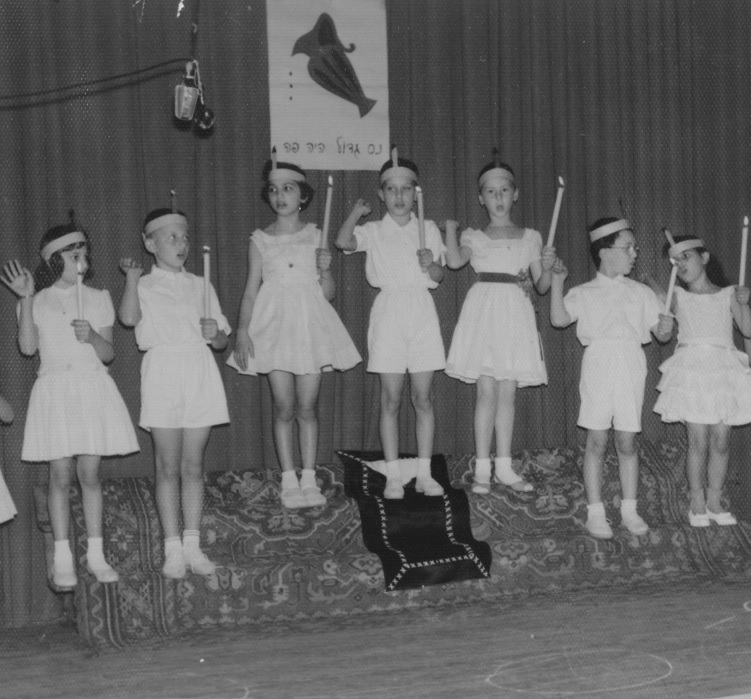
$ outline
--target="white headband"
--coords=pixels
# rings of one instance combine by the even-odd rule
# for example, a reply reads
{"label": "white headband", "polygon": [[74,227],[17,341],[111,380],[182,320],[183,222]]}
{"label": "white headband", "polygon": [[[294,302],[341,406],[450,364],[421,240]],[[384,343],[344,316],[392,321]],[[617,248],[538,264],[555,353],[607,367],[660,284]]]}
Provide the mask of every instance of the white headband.
{"label": "white headband", "polygon": [[269,182],[278,182],[286,180],[291,180],[299,183],[306,181],[306,176],[298,171],[287,168],[283,167],[273,167],[270,171],[267,178]]}
{"label": "white headband", "polygon": [[677,243],[669,248],[668,253],[670,258],[676,258],[684,252],[691,249],[700,248],[705,248],[706,246],[703,240],[698,238],[696,239],[685,240]]}
{"label": "white headband", "polygon": [[86,243],[86,238],[84,233],[80,231],[75,231],[66,234],[48,243],[40,252],[42,258],[46,263],[55,252],[76,243]]}
{"label": "white headband", "polygon": [[478,184],[481,189],[486,181],[492,178],[500,178],[508,180],[515,185],[515,179],[513,174],[505,168],[496,167],[483,173],[479,179]]}
{"label": "white headband", "polygon": [[594,242],[609,235],[626,230],[632,230],[631,224],[625,219],[621,219],[601,226],[589,232],[590,242]]}
{"label": "white headband", "polygon": [[188,224],[187,219],[184,215],[177,213],[169,213],[158,217],[148,222],[144,228],[144,235],[148,236],[161,228],[171,224],[181,224],[187,226]]}
{"label": "white headband", "polygon": [[392,166],[384,171],[380,176],[379,184],[383,184],[388,179],[394,177],[404,177],[412,180],[417,183],[418,177],[416,172],[410,168],[398,164],[398,151],[395,145],[391,151],[391,160]]}

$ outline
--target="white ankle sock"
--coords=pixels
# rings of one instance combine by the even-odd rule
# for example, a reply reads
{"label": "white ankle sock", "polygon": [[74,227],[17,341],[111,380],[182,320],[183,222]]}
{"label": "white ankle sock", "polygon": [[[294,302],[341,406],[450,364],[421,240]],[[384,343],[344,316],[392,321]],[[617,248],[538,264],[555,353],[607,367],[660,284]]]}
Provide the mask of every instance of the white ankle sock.
{"label": "white ankle sock", "polygon": [[637,514],[636,510],[637,500],[635,499],[622,499],[620,509],[622,515]]}
{"label": "white ankle sock", "polygon": [[605,519],[605,513],[604,504],[602,502],[591,504],[587,504],[588,517],[600,517]]}
{"label": "white ankle sock", "polygon": [[56,541],[54,543],[54,550],[53,563],[59,568],[67,570],[73,570],[74,568],[73,556],[70,547],[68,539]]}
{"label": "white ankle sock", "polygon": [[315,469],[303,469],[301,473],[300,482],[300,488],[313,487],[318,487],[316,482]]}
{"label": "white ankle sock", "polygon": [[475,463],[475,469],[474,480],[483,483],[490,483],[491,465],[490,458],[476,458]]}
{"label": "white ankle sock", "polygon": [[182,546],[183,552],[200,551],[200,534],[199,530],[186,530],[183,531],[182,542]]}
{"label": "white ankle sock", "polygon": [[386,474],[387,480],[395,479],[401,481],[401,474],[398,459],[393,461],[385,462]]}
{"label": "white ankle sock", "polygon": [[103,552],[103,539],[100,537],[89,537],[87,540],[87,561],[90,567],[95,568],[103,567],[107,565]]}
{"label": "white ankle sock", "polygon": [[282,490],[298,489],[300,485],[297,474],[295,470],[286,470],[282,472],[282,482],[281,480]]}
{"label": "white ankle sock", "polygon": [[432,478],[431,469],[431,458],[418,458],[417,465],[417,478]]}
{"label": "white ankle sock", "polygon": [[515,473],[512,467],[512,459],[509,455],[508,457],[495,457],[494,462],[496,479],[502,483],[506,484],[510,484],[520,480],[520,476]]}
{"label": "white ankle sock", "polygon": [[172,537],[164,538],[164,547],[165,557],[169,557],[170,554],[182,553],[182,542],[179,536]]}

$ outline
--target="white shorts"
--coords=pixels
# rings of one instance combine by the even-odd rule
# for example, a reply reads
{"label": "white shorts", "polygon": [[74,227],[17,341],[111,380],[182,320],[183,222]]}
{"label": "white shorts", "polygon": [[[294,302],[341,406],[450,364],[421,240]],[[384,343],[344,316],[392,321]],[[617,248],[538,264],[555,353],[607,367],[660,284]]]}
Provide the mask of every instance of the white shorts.
{"label": "white shorts", "polygon": [[144,357],[141,368],[141,411],[139,425],[143,428],[196,428],[229,423],[229,416],[224,388],[214,356],[206,345],[172,346],[160,345],[149,350]]}
{"label": "white shorts", "polygon": [[445,352],[434,302],[427,288],[413,288],[382,290],[375,299],[371,312],[368,333],[368,345],[369,357],[367,371],[374,373],[414,373],[441,370],[445,368]]}
{"label": "white shorts", "polygon": [[602,430],[614,429],[627,432],[640,432],[645,383],[647,374],[646,359],[640,344],[633,341],[619,340],[596,340],[586,348],[582,363],[580,383],[581,406],[577,425],[585,429]]}

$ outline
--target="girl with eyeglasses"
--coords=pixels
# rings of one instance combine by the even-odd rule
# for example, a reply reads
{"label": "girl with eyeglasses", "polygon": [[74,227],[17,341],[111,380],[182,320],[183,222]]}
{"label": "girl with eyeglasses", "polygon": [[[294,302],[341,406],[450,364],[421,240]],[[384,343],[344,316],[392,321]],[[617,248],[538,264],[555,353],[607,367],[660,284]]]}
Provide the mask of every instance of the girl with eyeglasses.
{"label": "girl with eyeglasses", "polygon": [[751,336],[750,293],[748,287],[727,285],[721,270],[706,248],[703,240],[692,236],[678,236],[668,250],[672,265],[676,265],[678,281],[671,306],[678,321],[678,343],[674,355],[660,366],[662,377],[657,387],[661,393],[654,407],[664,422],[684,422],[687,431],[688,449],[686,465],[690,491],[689,522],[692,527],[709,527],[712,522],[724,526],[737,524],[736,518],[722,507],[721,498],[728,465],[730,427],[751,422],[751,371],[747,354],[736,349],[733,339],[733,323],[745,337]]}

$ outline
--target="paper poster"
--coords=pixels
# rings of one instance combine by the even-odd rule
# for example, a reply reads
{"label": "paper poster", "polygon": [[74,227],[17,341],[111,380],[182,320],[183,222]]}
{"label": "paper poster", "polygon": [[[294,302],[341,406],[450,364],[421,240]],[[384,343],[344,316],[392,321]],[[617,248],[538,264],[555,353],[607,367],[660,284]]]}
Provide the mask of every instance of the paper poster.
{"label": "paper poster", "polygon": [[385,0],[267,0],[269,63],[271,146],[276,146],[279,160],[288,159],[306,169],[339,170],[378,170],[389,154],[388,85]]}

